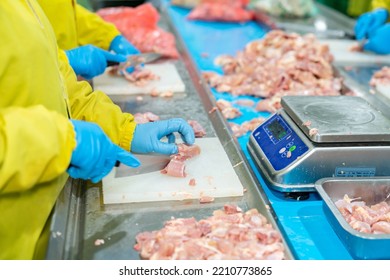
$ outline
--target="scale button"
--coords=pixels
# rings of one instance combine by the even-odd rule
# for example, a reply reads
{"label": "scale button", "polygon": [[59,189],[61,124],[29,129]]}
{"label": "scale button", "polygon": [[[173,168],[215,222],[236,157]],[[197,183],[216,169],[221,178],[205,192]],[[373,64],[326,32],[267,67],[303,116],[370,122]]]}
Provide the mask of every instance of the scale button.
{"label": "scale button", "polygon": [[292,155],[291,151],[288,151],[286,155],[287,158],[290,158]]}
{"label": "scale button", "polygon": [[296,146],[294,145],[290,147],[289,150],[291,152],[293,152],[296,148]]}
{"label": "scale button", "polygon": [[291,142],[287,144],[286,147],[287,148],[289,148],[295,144],[292,142]]}
{"label": "scale button", "polygon": [[284,147],[280,149],[279,152],[281,154],[285,152],[286,150],[286,148]]}

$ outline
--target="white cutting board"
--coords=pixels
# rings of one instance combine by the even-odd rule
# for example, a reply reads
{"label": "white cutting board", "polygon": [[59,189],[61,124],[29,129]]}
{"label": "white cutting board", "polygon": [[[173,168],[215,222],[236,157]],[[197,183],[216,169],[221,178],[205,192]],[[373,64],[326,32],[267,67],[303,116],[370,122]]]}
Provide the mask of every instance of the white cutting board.
{"label": "white cutting board", "polygon": [[370,63],[374,64],[377,63],[390,63],[390,55],[380,55],[368,52],[353,52],[348,50],[357,42],[353,40],[331,39],[323,39],[319,42],[329,45],[330,51],[333,55],[335,60],[334,61],[338,63],[354,63],[352,62]]}
{"label": "white cutting board", "polygon": [[150,94],[154,90],[160,93],[167,91],[178,92],[185,92],[185,86],[175,66],[170,63],[163,63],[161,64],[148,64],[143,67],[148,69],[160,77],[160,79],[150,81],[144,86],[137,86],[129,82],[123,77],[110,75],[106,73],[96,77],[93,80],[93,85],[95,90],[100,90],[109,95],[127,95]]}
{"label": "white cutting board", "polygon": [[[183,178],[172,177],[157,171],[151,173],[115,178],[116,168],[108,175],[103,180],[103,200],[104,204],[157,201],[181,200],[190,199],[198,199],[203,196],[220,197],[234,197],[243,195],[243,187],[236,173],[231,164],[227,155],[218,138],[196,138],[196,144],[200,146],[202,152],[198,156],[186,161],[186,169],[187,176]],[[190,186],[189,181],[193,178],[197,181],[195,186]]]}

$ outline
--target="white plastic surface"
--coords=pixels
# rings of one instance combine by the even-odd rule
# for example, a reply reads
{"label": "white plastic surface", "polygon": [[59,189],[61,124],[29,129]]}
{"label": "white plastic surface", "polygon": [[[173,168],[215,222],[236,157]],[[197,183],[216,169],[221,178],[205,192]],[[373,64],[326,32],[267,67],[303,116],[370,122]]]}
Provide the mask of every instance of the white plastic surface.
{"label": "white plastic surface", "polygon": [[150,70],[155,74],[159,76],[160,80],[153,80],[149,82],[144,86],[140,87],[128,81],[124,77],[118,76],[113,76],[106,73],[96,77],[93,80],[93,85],[95,90],[100,90],[109,95],[129,95],[150,94],[153,90],[159,93],[168,91],[177,92],[185,92],[185,86],[175,66],[170,63],[165,63],[161,64],[148,64],[143,67]]}
{"label": "white plastic surface", "polygon": [[351,63],[355,62],[370,63],[374,64],[377,63],[390,63],[390,55],[380,55],[368,52],[356,52],[350,51],[350,48],[358,42],[353,40],[333,39],[324,39],[319,42],[329,45],[331,53],[332,53],[335,59],[335,62],[340,63]]}
{"label": "white plastic surface", "polygon": [[[103,180],[103,200],[105,204],[136,202],[161,201],[174,200],[197,199],[203,196],[220,197],[234,197],[243,195],[243,187],[236,173],[231,164],[227,155],[218,138],[213,137],[211,138],[197,138],[196,143],[201,149],[200,155],[186,161],[186,170],[187,176],[183,178],[172,177],[157,171],[145,174],[136,175],[125,177],[115,178],[116,168],[107,176]],[[189,182],[192,178],[196,180],[196,186],[190,186]]]}

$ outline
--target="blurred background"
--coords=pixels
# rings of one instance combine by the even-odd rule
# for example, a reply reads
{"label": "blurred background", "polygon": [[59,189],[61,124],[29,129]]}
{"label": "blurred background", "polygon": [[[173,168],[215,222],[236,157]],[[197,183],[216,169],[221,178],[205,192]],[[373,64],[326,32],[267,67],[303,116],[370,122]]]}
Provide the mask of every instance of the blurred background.
{"label": "blurred background", "polygon": [[[370,0],[315,0],[318,2],[334,9],[348,16],[355,18],[365,12],[370,10],[371,2]],[[106,7],[124,6],[128,6],[133,7],[141,4],[145,2],[144,0],[79,0],[78,3],[90,10],[95,10]]]}

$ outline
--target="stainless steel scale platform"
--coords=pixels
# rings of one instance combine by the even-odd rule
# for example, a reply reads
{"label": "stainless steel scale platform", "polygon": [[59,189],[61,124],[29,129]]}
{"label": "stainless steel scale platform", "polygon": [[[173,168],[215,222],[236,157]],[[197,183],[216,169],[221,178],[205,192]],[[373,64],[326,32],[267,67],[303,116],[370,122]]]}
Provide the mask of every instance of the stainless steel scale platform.
{"label": "stainless steel scale platform", "polygon": [[247,146],[250,154],[262,175],[272,188],[282,192],[308,192],[315,191],[314,185],[317,180],[326,177],[359,177],[390,176],[390,120],[379,111],[362,98],[354,96],[287,96],[282,98],[282,108],[252,132]]}

